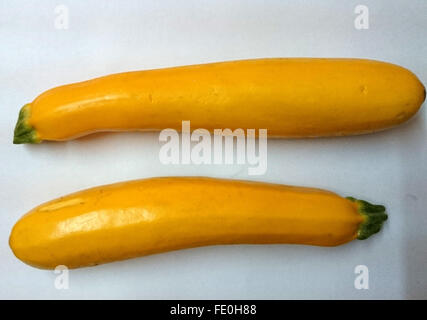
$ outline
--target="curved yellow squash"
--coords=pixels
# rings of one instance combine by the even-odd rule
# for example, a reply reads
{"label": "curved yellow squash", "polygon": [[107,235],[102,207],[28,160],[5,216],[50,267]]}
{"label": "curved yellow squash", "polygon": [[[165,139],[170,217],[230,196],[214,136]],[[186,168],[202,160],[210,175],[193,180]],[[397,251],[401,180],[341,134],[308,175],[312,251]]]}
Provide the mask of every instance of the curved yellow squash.
{"label": "curved yellow squash", "polygon": [[403,68],[392,64],[369,60],[347,59],[273,58],[216,63],[115,74],[83,82],[62,86],[47,91],[22,108],[15,132],[14,143],[37,143],[43,140],[67,140],[99,131],[156,130],[167,128],[181,129],[181,121],[190,119],[192,128],[219,129],[267,129],[270,137],[303,137],[334,136],[367,133],[392,127],[405,121],[415,114],[425,99],[425,88],[414,74]]}
{"label": "curved yellow squash", "polygon": [[343,198],[331,192],[315,189],[254,182],[194,177],[166,177],[132,181],[93,188],[66,196],[38,206],[20,219],[13,228],[10,238],[10,245],[15,255],[26,263],[39,268],[54,268],[60,264],[72,268],[86,266],[178,249],[210,245],[229,244],[265,244],[280,243],[336,246],[357,238],[364,239],[379,231],[383,222],[387,217],[384,206],[370,204],[364,201]]}

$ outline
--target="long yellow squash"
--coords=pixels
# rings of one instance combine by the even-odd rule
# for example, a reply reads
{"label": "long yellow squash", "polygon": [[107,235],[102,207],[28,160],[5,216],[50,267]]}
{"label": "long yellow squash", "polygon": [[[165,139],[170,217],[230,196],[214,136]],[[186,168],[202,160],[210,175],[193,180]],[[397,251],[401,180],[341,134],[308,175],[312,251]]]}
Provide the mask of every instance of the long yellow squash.
{"label": "long yellow squash", "polygon": [[425,88],[415,75],[406,69],[392,64],[369,60],[347,59],[273,58],[216,63],[115,74],[83,82],[62,86],[44,92],[33,101],[22,108],[15,131],[14,143],[37,143],[43,140],[67,140],[98,131],[159,130],[166,128],[181,129],[181,121],[190,119],[192,128],[219,129],[267,129],[270,137],[303,137],[334,136],[367,133],[392,127],[405,121],[415,114],[425,99]]}
{"label": "long yellow squash", "polygon": [[383,222],[387,217],[384,207],[351,198],[343,198],[331,192],[309,188],[243,181],[195,177],[168,177],[131,181],[98,187],[75,193],[38,206],[19,220],[13,229],[10,238],[10,245],[15,255],[27,264],[41,268],[54,268],[60,264],[72,268],[86,266],[178,249],[210,245],[229,244],[263,244],[280,243],[334,246],[348,242],[356,238],[364,239],[379,231]]}

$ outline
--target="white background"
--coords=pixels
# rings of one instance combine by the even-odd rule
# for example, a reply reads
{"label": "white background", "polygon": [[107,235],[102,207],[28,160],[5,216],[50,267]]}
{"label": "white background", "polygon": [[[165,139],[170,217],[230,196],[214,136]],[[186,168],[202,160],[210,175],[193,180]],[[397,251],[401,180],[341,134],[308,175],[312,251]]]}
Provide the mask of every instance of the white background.
{"label": "white background", "polygon": [[[375,134],[354,137],[306,140],[270,140],[268,146],[268,170],[264,176],[247,176],[247,166],[167,166],[160,163],[158,133],[101,134],[64,143],[44,143],[40,145],[12,145],[13,130],[20,107],[51,87],[116,72],[246,58],[271,57],[353,57],[378,59],[402,65],[416,73],[422,82],[427,83],[427,0],[339,1],[123,1],[0,1],[0,202],[0,298],[131,298],[249,299],[318,298],[322,299],[427,298],[427,199],[427,143],[426,113],[424,109],[411,121],[395,129]],[[381,232],[366,241],[357,241],[335,248],[326,248],[294,245],[220,246],[185,250],[70,271],[69,290],[54,289],[55,273],[29,267],[15,258],[7,245],[12,225],[26,212],[38,204],[68,193],[97,185],[138,178],[168,175],[199,175],[256,180],[329,189],[345,196],[352,196],[388,206],[389,219]],[[369,267],[369,290],[354,289],[354,267],[360,263]],[[359,4],[368,5],[370,29],[356,31],[354,7]],[[55,7],[62,4],[69,8],[69,28],[65,30],[54,29]]]}

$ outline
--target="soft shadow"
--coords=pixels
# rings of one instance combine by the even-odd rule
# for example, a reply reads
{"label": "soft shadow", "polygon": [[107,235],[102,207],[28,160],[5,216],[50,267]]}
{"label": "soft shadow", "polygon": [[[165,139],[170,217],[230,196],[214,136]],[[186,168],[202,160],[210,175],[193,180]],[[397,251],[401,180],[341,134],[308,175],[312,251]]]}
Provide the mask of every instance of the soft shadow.
{"label": "soft shadow", "polygon": [[402,126],[400,134],[399,152],[401,164],[402,181],[401,200],[401,205],[404,224],[401,229],[404,233],[402,238],[404,242],[403,248],[404,266],[405,277],[406,281],[404,285],[405,290],[404,295],[406,299],[427,299],[427,234],[425,231],[427,224],[427,214],[426,210],[427,204],[426,196],[427,190],[427,148],[426,139],[427,135],[426,116],[425,106],[408,125]]}

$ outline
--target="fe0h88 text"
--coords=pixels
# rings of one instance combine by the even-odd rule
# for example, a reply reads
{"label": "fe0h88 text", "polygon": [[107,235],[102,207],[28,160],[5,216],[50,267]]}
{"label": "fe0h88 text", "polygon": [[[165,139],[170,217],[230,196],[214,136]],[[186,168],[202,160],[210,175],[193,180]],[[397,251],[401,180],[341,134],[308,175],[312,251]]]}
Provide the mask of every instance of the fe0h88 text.
{"label": "fe0h88 text", "polygon": [[180,304],[171,307],[170,312],[171,315],[195,315],[200,318],[205,314],[224,315],[256,315],[256,305],[252,304],[252,305],[243,304],[238,305],[228,304],[216,304],[212,307],[198,306],[185,306]]}

